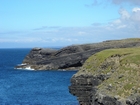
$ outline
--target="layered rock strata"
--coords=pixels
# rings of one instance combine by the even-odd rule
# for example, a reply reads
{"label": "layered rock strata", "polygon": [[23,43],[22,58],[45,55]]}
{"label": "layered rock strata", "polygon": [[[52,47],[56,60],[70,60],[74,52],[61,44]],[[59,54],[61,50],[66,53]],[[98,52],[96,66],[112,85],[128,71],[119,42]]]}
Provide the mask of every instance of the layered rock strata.
{"label": "layered rock strata", "polygon": [[71,79],[71,85],[69,88],[70,93],[76,96],[78,100],[80,105],[140,105],[140,47],[135,47],[137,48],[129,48],[115,49],[105,50],[95,54],[86,60],[86,61],[82,67]]}
{"label": "layered rock strata", "polygon": [[99,43],[88,44],[78,45],[74,45],[63,48],[59,50],[50,49],[40,48],[33,48],[30,52],[25,58],[22,63],[22,65],[19,65],[14,68],[18,68],[23,69],[26,68],[30,68],[36,70],[57,70],[59,69],[64,70],[62,69],[69,70],[79,70],[80,68],[83,64],[87,58],[96,53],[103,50],[113,48],[124,48],[129,47],[140,46],[140,39],[126,39],[124,40],[118,40],[106,41]]}

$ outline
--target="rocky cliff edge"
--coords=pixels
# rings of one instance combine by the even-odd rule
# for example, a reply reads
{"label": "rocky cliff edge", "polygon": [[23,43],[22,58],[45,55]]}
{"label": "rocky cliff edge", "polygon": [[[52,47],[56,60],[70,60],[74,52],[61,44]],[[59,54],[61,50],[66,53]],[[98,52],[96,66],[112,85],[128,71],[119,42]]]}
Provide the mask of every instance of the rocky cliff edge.
{"label": "rocky cliff edge", "polygon": [[80,105],[140,105],[140,47],[136,47],[132,48],[127,48],[111,49],[105,50],[95,54],[88,58],[82,67],[71,79],[71,85],[69,88],[70,93],[76,96],[78,100]]}
{"label": "rocky cliff edge", "polygon": [[29,68],[27,69],[38,70],[65,70],[79,70],[80,68],[83,64],[87,58],[96,53],[103,50],[113,48],[124,48],[129,47],[140,46],[140,39],[136,38],[132,39],[116,40],[111,40],[98,43],[88,44],[78,45],[74,45],[62,48],[63,49],[58,50],[42,48],[33,48],[27,56],[26,56],[21,65],[18,65],[14,68],[22,69]]}

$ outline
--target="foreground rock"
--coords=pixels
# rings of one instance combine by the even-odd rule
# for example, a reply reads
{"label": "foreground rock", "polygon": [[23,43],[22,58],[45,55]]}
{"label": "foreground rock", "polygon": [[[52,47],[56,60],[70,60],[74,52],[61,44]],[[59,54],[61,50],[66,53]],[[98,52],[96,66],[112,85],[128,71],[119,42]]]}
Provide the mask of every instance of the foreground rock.
{"label": "foreground rock", "polygon": [[69,88],[70,93],[76,96],[80,104],[81,105],[140,105],[140,47],[135,47],[137,48],[129,48],[113,49],[105,50],[95,54],[86,60],[86,61],[82,67],[71,79],[71,85]]}
{"label": "foreground rock", "polygon": [[30,52],[25,58],[23,61],[22,65],[19,65],[15,67],[17,68],[22,68],[20,69],[29,68],[36,70],[56,70],[60,69],[73,70],[79,70],[80,68],[83,64],[87,58],[96,53],[103,50],[113,48],[124,48],[129,47],[140,46],[140,39],[126,39],[124,40],[119,40],[107,41],[99,43],[88,44],[80,45],[74,45],[63,48],[59,50],[50,49],[38,48],[33,48]]}

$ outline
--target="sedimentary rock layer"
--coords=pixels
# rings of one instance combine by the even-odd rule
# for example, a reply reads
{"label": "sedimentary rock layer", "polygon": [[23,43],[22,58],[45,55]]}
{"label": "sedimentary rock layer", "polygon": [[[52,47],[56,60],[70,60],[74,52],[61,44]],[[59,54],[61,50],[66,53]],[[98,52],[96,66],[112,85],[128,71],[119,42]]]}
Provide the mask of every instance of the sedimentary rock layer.
{"label": "sedimentary rock layer", "polygon": [[56,70],[60,69],[71,70],[79,70],[80,68],[83,64],[87,58],[96,53],[103,50],[113,48],[124,48],[129,47],[140,46],[140,39],[127,39],[123,40],[118,40],[106,41],[99,43],[88,44],[78,45],[74,45],[62,48],[63,49],[57,50],[41,48],[33,48],[30,52],[25,58],[22,63],[22,65],[19,65],[15,67],[17,68],[30,68],[36,70]]}
{"label": "sedimentary rock layer", "polygon": [[81,105],[140,105],[140,47],[135,47],[133,48],[125,48],[113,49],[105,50],[95,54],[86,60],[86,61],[82,67],[71,79],[71,85],[69,88],[70,93],[76,96],[80,104]]}

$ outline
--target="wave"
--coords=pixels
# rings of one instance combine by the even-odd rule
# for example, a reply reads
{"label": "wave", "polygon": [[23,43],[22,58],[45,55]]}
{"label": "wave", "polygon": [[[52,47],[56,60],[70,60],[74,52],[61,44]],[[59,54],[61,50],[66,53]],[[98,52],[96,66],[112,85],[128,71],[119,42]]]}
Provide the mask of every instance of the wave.
{"label": "wave", "polygon": [[26,70],[36,70],[34,69],[29,66],[24,69]]}
{"label": "wave", "polygon": [[26,64],[18,64],[19,67],[14,68],[16,69],[20,69],[25,70],[36,70],[30,67],[31,66],[26,66]]}

